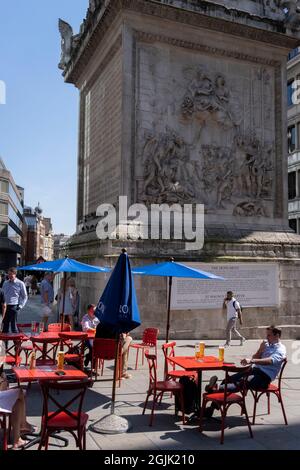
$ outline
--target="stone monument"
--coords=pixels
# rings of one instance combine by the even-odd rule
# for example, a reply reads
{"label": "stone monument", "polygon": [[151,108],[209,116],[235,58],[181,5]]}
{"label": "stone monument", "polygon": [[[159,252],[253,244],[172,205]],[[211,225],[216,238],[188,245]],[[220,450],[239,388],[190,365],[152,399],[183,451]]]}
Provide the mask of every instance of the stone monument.
{"label": "stone monument", "polygon": [[[287,170],[286,65],[288,52],[300,44],[300,1],[275,0],[90,0],[87,14],[78,34],[74,36],[71,26],[60,20],[59,27],[62,37],[62,54],[60,63],[65,81],[73,84],[80,90],[80,117],[78,171],[77,230],[69,245],[69,254],[77,259],[96,264],[113,264],[121,249],[126,247],[134,265],[141,265],[173,257],[184,262],[210,263],[210,268],[225,263],[233,268],[257,263],[278,270],[276,291],[280,293],[277,301],[266,305],[254,300],[245,305],[244,337],[255,337],[261,334],[259,327],[273,323],[285,325],[285,334],[294,337],[298,334],[300,288],[300,237],[289,230],[287,212]],[[128,204],[203,204],[205,212],[205,244],[202,250],[186,250],[184,240],[99,240],[96,234],[98,205],[105,203],[118,207],[118,195],[127,195]],[[175,338],[223,338],[225,318],[221,316],[221,308],[179,310],[172,315],[171,336]],[[167,280],[160,278],[135,278],[143,322],[141,327],[155,326],[164,331],[167,296]],[[97,301],[106,279],[81,275],[83,304]],[[219,285],[219,295],[223,298],[226,289]]]}

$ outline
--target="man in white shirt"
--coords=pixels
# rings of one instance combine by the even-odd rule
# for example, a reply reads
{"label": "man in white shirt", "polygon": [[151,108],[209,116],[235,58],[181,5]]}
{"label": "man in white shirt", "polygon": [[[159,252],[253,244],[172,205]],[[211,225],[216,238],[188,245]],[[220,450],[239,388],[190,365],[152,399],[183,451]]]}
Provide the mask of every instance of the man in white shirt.
{"label": "man in white shirt", "polygon": [[227,309],[227,316],[226,337],[226,341],[225,346],[230,346],[231,338],[231,334],[232,332],[236,334],[240,340],[240,345],[243,345],[245,338],[240,334],[236,328],[237,324],[237,318],[242,326],[242,318],[240,305],[238,301],[234,297],[232,291],[228,291],[223,303],[223,309]]}
{"label": "man in white shirt", "polygon": [[[89,304],[87,308],[87,314],[83,316],[81,323],[83,333],[84,332],[95,331],[98,324],[99,324],[99,320],[94,314],[96,307],[94,304]],[[93,341],[91,340],[87,340],[86,343],[87,348],[88,347],[89,351],[87,355],[85,357],[84,363],[85,367],[87,367],[92,358],[92,349]]]}

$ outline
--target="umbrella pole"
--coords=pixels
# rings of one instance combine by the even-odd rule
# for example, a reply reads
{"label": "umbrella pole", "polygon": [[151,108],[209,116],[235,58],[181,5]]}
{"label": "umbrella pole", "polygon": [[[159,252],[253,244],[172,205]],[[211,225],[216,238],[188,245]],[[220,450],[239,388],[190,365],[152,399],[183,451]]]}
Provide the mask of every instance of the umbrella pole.
{"label": "umbrella pole", "polygon": [[119,368],[119,359],[120,361],[119,354],[120,336],[121,335],[117,334],[116,339],[115,351],[114,368],[113,384],[112,391],[111,411],[111,414],[114,414],[115,408],[116,385],[117,380],[117,376]]}
{"label": "umbrella pole", "polygon": [[169,339],[170,320],[170,308],[171,300],[172,282],[172,276],[170,276],[169,279],[169,287],[168,298],[167,315],[167,319],[166,336],[166,343],[168,343]]}
{"label": "umbrella pole", "polygon": [[114,371],[111,406],[111,410],[110,414],[105,416],[99,420],[94,423],[90,425],[89,429],[93,431],[98,433],[109,434],[118,434],[128,432],[131,428],[131,423],[125,418],[115,414],[115,404],[116,388],[117,376],[119,368],[119,362],[120,336],[119,333],[116,339],[115,358]]}
{"label": "umbrella pole", "polygon": [[65,302],[66,288],[67,274],[68,273],[64,272],[64,280],[63,297],[63,301],[61,317],[61,331],[63,331],[64,323],[64,318]]}
{"label": "umbrella pole", "polygon": [[[169,337],[170,321],[170,307],[171,299],[172,281],[172,276],[170,276],[169,279],[169,288],[168,297],[167,314],[167,318],[166,337],[166,343],[170,342],[169,341]],[[164,377],[168,376],[167,375],[168,369],[167,359],[165,359],[164,370]]]}

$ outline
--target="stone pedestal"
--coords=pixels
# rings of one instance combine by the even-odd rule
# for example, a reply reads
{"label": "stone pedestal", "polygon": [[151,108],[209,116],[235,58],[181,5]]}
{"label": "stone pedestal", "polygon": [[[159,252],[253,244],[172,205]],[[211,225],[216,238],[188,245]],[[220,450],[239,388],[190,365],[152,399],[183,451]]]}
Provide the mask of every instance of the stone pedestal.
{"label": "stone pedestal", "polygon": [[[134,264],[150,263],[173,256],[181,261],[277,261],[280,274],[280,304],[275,308],[252,308],[245,315],[245,337],[256,337],[259,333],[258,326],[273,323],[289,325],[300,324],[297,289],[300,278],[300,238],[290,232],[287,219],[286,64],[288,51],[299,44],[298,15],[290,5],[286,12],[273,2],[247,0],[191,1],[119,0],[101,1],[93,2],[79,35],[70,40],[61,60],[65,80],[79,88],[81,97],[78,172],[78,198],[77,233],[72,239],[69,249],[70,256],[96,264],[113,264],[122,247],[126,246]],[[202,250],[186,252],[184,240],[99,241],[96,236],[97,207],[104,202],[117,205],[119,195],[127,195],[129,204],[205,204],[205,244]],[[219,311],[176,312],[172,319],[171,334],[174,338],[219,338],[224,336],[224,321]],[[166,279],[135,278],[143,322],[141,330],[148,326],[157,326],[164,332],[166,309]],[[104,277],[82,275],[80,280],[83,305],[98,300],[105,282]],[[295,334],[295,329],[287,328],[285,332]]]}

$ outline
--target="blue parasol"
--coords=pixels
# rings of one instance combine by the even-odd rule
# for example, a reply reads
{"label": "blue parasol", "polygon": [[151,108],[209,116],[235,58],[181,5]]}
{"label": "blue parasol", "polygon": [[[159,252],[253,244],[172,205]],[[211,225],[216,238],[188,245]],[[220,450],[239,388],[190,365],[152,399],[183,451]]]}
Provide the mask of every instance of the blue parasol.
{"label": "blue parasol", "polygon": [[129,423],[125,418],[118,416],[114,413],[117,375],[117,367],[120,333],[129,332],[141,324],[139,312],[129,258],[124,248],[102,294],[94,314],[99,318],[100,324],[108,327],[116,336],[116,341],[114,373],[111,406],[111,413],[92,425],[91,429],[97,432],[112,434],[126,432],[129,430]]}
{"label": "blue parasol", "polygon": [[171,261],[155,264],[138,267],[132,269],[132,273],[137,275],[152,276],[156,276],[169,277],[168,309],[167,314],[166,339],[167,344],[169,340],[170,318],[170,308],[172,285],[172,277],[183,278],[191,278],[207,280],[224,280],[224,278],[211,273],[187,266],[183,264],[175,262],[172,258]]}
{"label": "blue parasol", "polygon": [[42,263],[38,263],[33,265],[18,267],[18,270],[31,271],[57,272],[64,272],[64,280],[63,303],[61,323],[61,331],[63,331],[64,315],[65,302],[66,284],[66,273],[75,272],[88,272],[92,273],[101,272],[110,272],[110,268],[102,267],[95,266],[83,263],[67,257],[65,258],[46,262]]}

